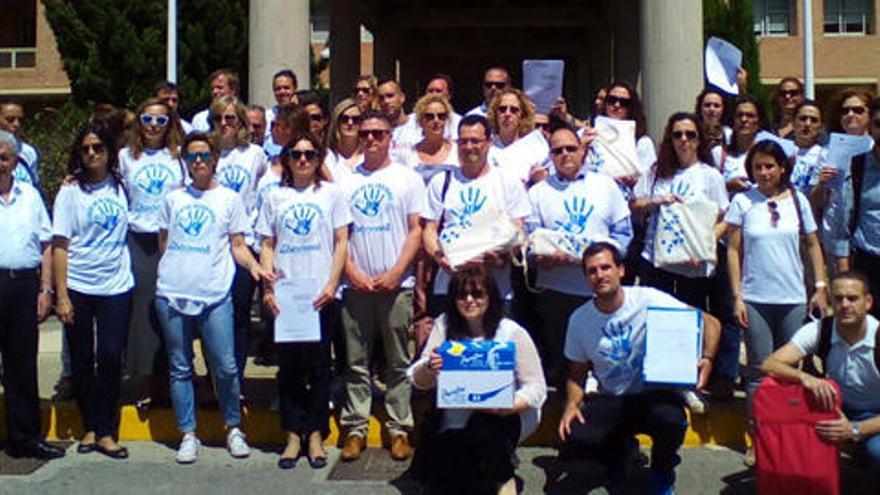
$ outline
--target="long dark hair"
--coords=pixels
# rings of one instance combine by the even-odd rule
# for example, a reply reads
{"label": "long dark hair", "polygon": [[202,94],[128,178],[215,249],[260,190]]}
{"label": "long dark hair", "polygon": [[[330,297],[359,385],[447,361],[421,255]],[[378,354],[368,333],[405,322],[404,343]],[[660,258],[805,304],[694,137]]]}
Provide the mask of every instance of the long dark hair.
{"label": "long dark hair", "polygon": [[281,185],[287,187],[293,187],[294,183],[293,176],[290,170],[289,165],[291,160],[289,153],[297,143],[303,140],[308,141],[318,153],[316,160],[318,163],[315,173],[314,182],[315,188],[319,187],[322,180],[328,180],[323,174],[323,165],[326,152],[325,146],[314,135],[309,132],[301,132],[291,138],[288,144],[284,146],[279,157],[282,167]]}
{"label": "long dark hair", "polygon": [[117,188],[123,184],[118,163],[118,151],[115,137],[113,133],[105,127],[93,124],[89,124],[78,133],[70,149],[68,164],[68,171],[76,181],[81,189],[85,190],[88,180],[82,157],[82,145],[84,138],[91,134],[96,135],[107,152],[107,164],[109,173],[113,178]]}
{"label": "long dark hair", "polygon": [[674,125],[678,122],[689,120],[694,124],[698,137],[698,144],[696,149],[698,161],[711,165],[713,161],[703,127],[701,126],[697,115],[685,112],[677,112],[670,116],[666,125],[663,138],[660,145],[655,174],[656,179],[664,179],[673,177],[682,164],[680,162],[674,148],[672,134]]}
{"label": "long dark hair", "polygon": [[[758,115],[758,130],[767,130],[769,126],[769,122],[766,109],[762,103],[754,96],[748,94],[744,94],[737,97],[733,105],[734,119],[736,119],[735,112],[740,105],[748,103],[754,106]],[[726,146],[727,153],[738,154],[736,132],[734,129],[734,132]]]}
{"label": "long dark hair", "polygon": [[464,295],[477,289],[483,289],[489,298],[487,310],[483,317],[484,338],[488,340],[494,339],[498,327],[503,317],[503,302],[497,285],[491,271],[482,264],[463,268],[453,273],[448,286],[447,326],[446,335],[447,340],[460,340],[470,338],[471,336],[467,322],[457,309],[457,300]]}
{"label": "long dark hair", "polygon": [[748,177],[750,181],[754,182],[754,174],[752,168],[755,154],[760,153],[773,157],[779,166],[783,167],[783,171],[780,184],[780,189],[784,189],[790,186],[790,178],[793,166],[793,160],[787,156],[782,147],[777,143],[768,139],[755,143],[747,155],[745,162],[745,166]]}
{"label": "long dark hair", "polygon": [[622,88],[628,91],[632,102],[629,118],[635,121],[636,125],[635,133],[638,140],[647,133],[647,128],[646,117],[643,105],[640,98],[633,85],[624,81],[619,81],[611,84],[607,87],[605,109],[605,114],[607,115],[608,104],[607,103],[607,95],[615,88]]}

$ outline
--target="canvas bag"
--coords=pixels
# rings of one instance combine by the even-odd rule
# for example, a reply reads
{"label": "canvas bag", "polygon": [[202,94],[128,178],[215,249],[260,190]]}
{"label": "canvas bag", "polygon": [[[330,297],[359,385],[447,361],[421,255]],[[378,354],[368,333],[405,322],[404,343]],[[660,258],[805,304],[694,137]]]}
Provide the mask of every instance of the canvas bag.
{"label": "canvas bag", "polygon": [[490,205],[487,205],[471,215],[466,223],[447,223],[440,234],[439,239],[443,252],[453,269],[457,269],[468,261],[480,256],[489,251],[506,251],[522,243],[523,235],[521,231],[511,220],[507,215]]}
{"label": "canvas bag", "polygon": [[534,230],[528,237],[528,249],[531,255],[545,256],[554,255],[560,252],[571,256],[575,258],[580,259],[584,251],[591,243],[590,239],[585,236],[572,234],[567,232],[540,227]]}
{"label": "canvas bag", "polygon": [[715,263],[717,260],[714,230],[718,216],[718,207],[715,203],[702,199],[688,198],[683,201],[660,206],[654,238],[654,267],[683,264],[693,259],[703,262]]}
{"label": "canvas bag", "polygon": [[592,144],[604,160],[599,171],[614,178],[635,176],[640,174],[640,170],[635,137],[635,121],[629,120],[616,120],[605,117],[597,117],[594,128],[597,134]]}

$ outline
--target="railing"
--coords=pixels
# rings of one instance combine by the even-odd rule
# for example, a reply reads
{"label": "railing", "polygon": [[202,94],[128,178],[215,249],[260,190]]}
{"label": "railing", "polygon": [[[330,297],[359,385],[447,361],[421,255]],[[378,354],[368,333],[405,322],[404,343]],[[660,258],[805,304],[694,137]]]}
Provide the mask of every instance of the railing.
{"label": "railing", "polygon": [[34,68],[36,64],[36,48],[0,48],[0,69],[13,69]]}

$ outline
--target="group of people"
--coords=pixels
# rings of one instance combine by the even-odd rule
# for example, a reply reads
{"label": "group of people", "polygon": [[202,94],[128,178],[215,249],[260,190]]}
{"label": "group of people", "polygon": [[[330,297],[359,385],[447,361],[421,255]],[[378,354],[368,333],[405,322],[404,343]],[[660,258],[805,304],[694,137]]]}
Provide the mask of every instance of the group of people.
{"label": "group of people", "polygon": [[[730,398],[737,380],[741,337],[745,339],[749,364],[742,379],[750,399],[765,372],[799,382],[825,401],[830,389],[791,366],[816,349],[819,323],[802,324],[834,307],[836,336],[831,338],[829,372],[842,386],[846,416],[821,430],[828,440],[866,442],[873,462],[880,465],[880,374],[869,357],[877,330],[876,280],[880,280],[880,146],[845,163],[829,163],[821,110],[796,78],[784,78],[777,87],[772,124],[761,102],[745,93],[733,99],[711,87],[698,94],[693,112],[673,113],[655,150],[637,91],[621,81],[597,90],[591,116],[577,120],[561,98],[543,115],[500,66],[483,73],[483,103],[460,116],[452,107],[453,79],[440,73],[429,80],[409,115],[399,82],[364,75],[330,112],[312,92],[298,92],[294,72],[279,70],[272,82],[277,105],[268,109],[241,101],[236,74],[220,69],[210,76],[211,105],[187,122],[177,113],[179,90],[167,82],[137,108],[123,134],[95,114],[70,147],[68,175],[55,198],[51,220],[40,194],[39,154],[21,139],[22,106],[8,101],[0,108],[0,324],[10,454],[52,458],[64,453],[40,439],[36,370],[37,325],[53,310],[64,325],[73,389],[86,432],[75,449],[124,459],[129,453],[116,440],[122,365],[144,385],[139,405],[147,406],[158,389],[168,389],[182,437],[175,460],[191,464],[199,452],[193,382],[193,340],[200,337],[227,430],[227,448],[233,457],[248,457],[249,449],[241,424],[242,387],[250,336],[252,302],[257,291],[270,319],[296,306],[275,294],[282,286],[306,288],[321,328],[316,342],[277,342],[279,415],[287,437],[278,467],[292,469],[303,451],[314,468],[326,466],[331,376],[336,372],[346,385],[340,412],[343,462],[358,459],[365,448],[375,370],[381,369],[392,459],[411,457],[412,389],[433,389],[444,364],[437,347],[446,340],[485,339],[516,344],[516,394],[512,409],[431,411],[414,460],[438,494],[467,479],[490,492],[513,493],[516,444],[537,428],[549,384],[568,395],[558,435],[577,452],[602,451],[611,490],[626,489],[637,432],[652,435],[651,480],[653,493],[671,493],[686,425],[685,404],[697,413],[711,400]],[[700,309],[703,328],[697,383],[692,391],[653,386],[642,379],[648,306]],[[483,208],[494,210],[525,234],[548,228],[580,241],[574,252],[533,255],[492,249],[459,266],[449,260],[450,226],[465,225]],[[716,257],[676,264],[656,262],[663,208],[695,199],[718,207],[712,229]],[[825,130],[880,138],[880,101],[862,91],[846,90],[831,111]],[[613,178],[593,120],[598,117],[634,122],[638,166],[634,175]],[[503,150],[534,132],[550,153],[526,170],[506,164]],[[377,343],[384,361],[376,367]]]}

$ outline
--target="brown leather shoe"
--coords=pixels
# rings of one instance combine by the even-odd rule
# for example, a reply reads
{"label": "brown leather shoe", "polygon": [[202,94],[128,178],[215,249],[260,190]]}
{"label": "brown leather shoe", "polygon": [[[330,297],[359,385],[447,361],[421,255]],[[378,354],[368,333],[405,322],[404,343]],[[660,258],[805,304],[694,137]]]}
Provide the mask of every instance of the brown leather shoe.
{"label": "brown leather shoe", "polygon": [[409,458],[412,454],[412,449],[409,443],[407,435],[403,434],[392,436],[390,450],[391,458],[397,461],[403,461]]}
{"label": "brown leather shoe", "polygon": [[364,439],[361,435],[351,434],[346,437],[343,443],[343,447],[340,456],[342,461],[347,462],[353,461],[359,458],[364,447]]}

